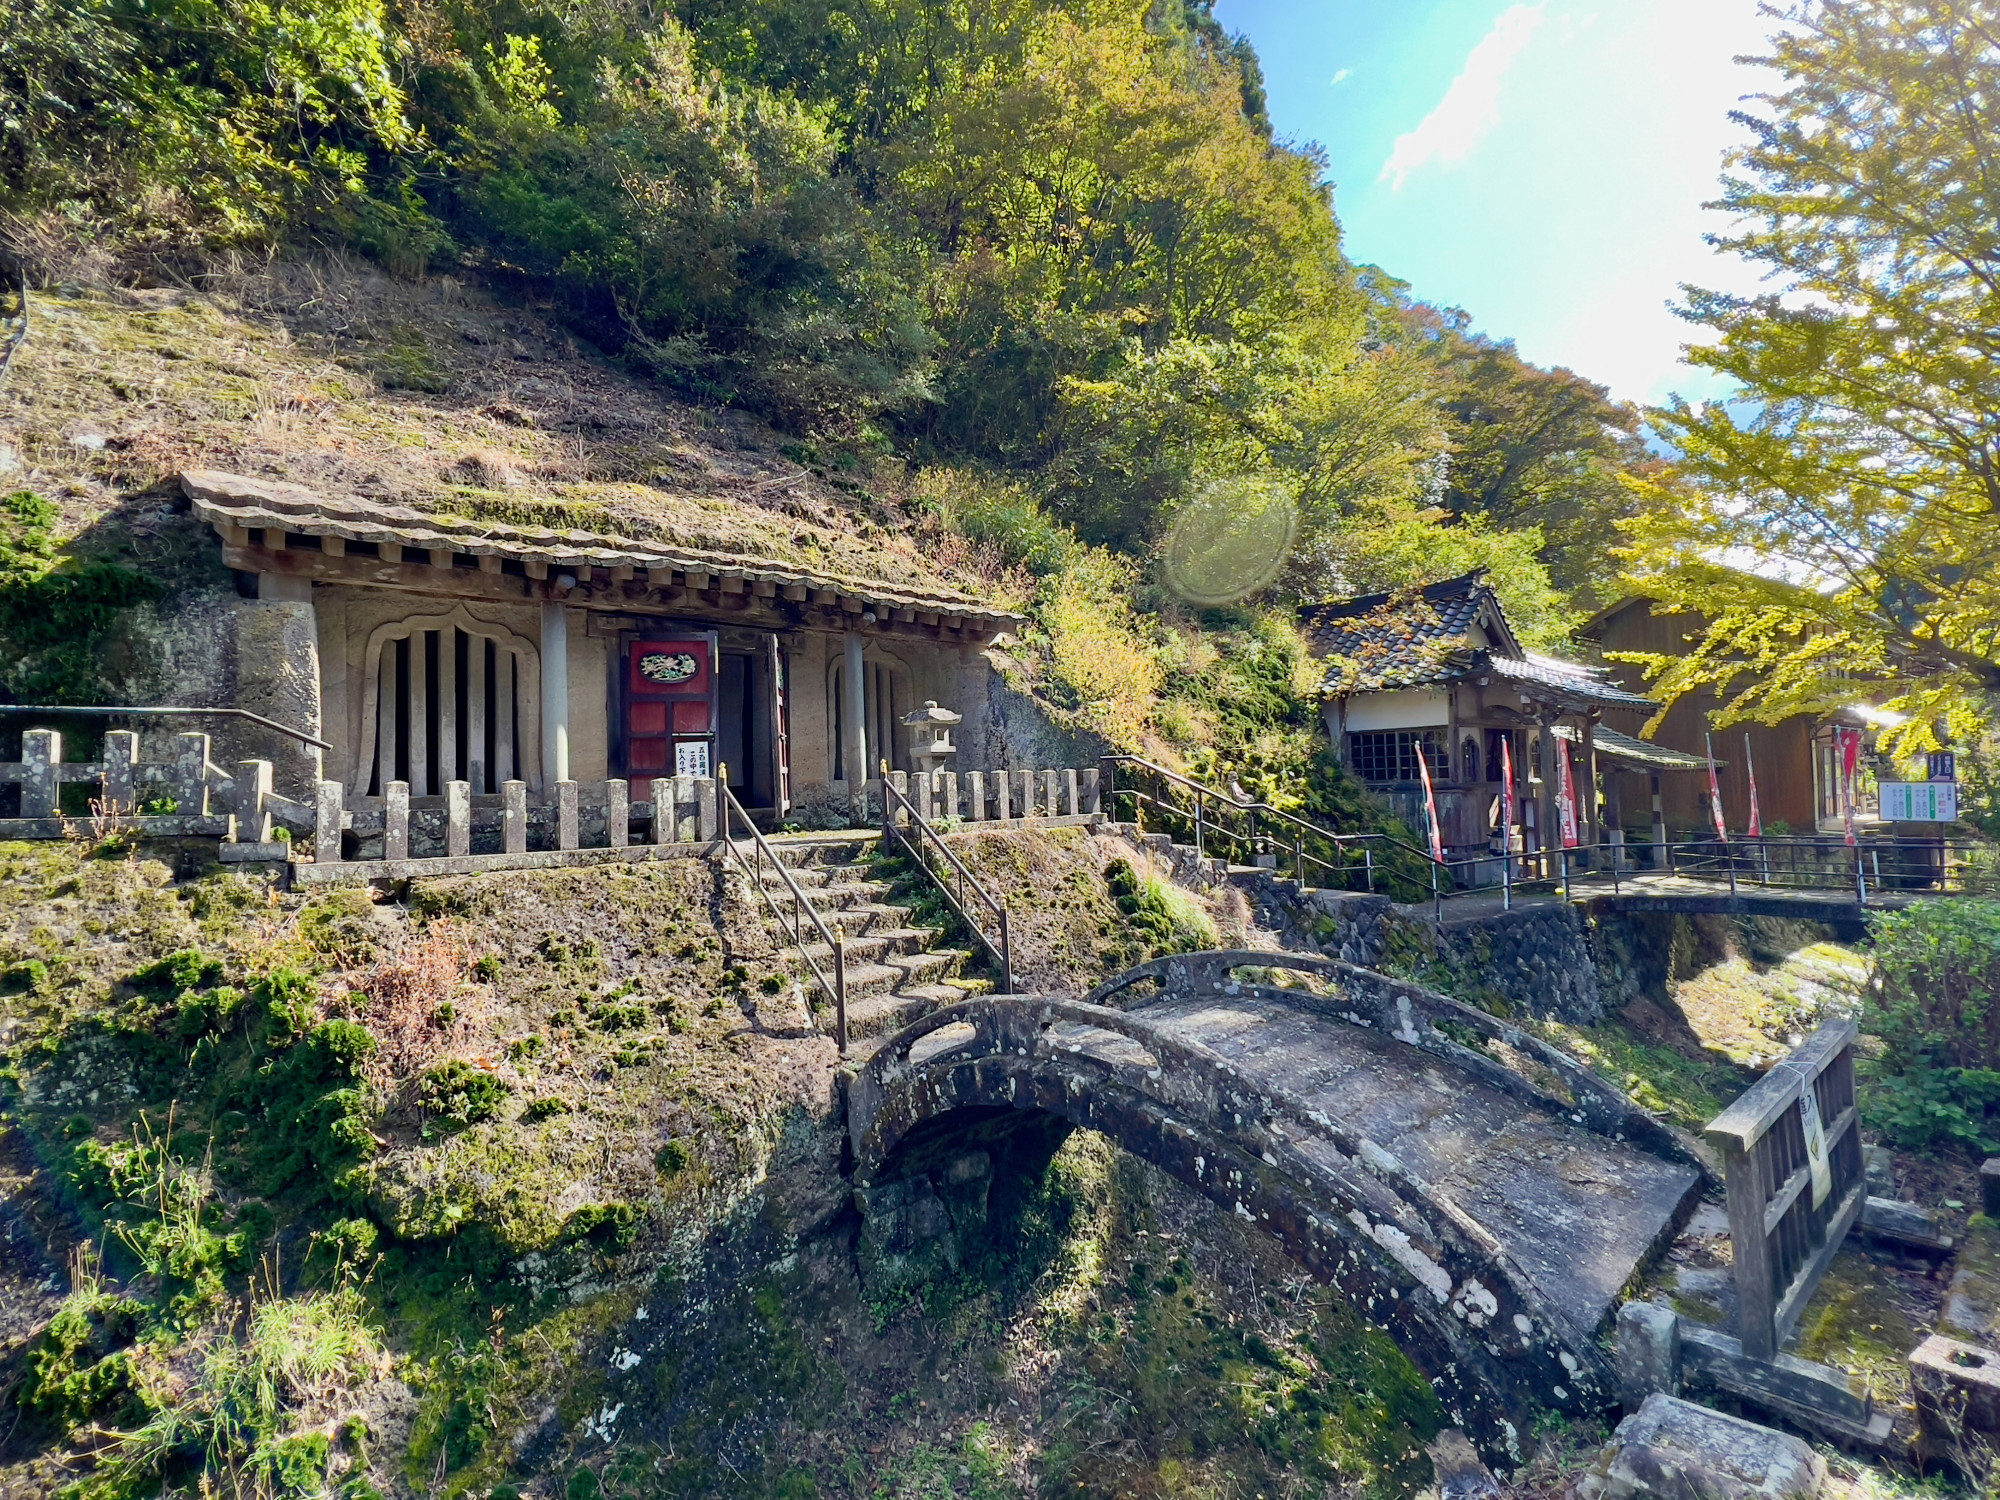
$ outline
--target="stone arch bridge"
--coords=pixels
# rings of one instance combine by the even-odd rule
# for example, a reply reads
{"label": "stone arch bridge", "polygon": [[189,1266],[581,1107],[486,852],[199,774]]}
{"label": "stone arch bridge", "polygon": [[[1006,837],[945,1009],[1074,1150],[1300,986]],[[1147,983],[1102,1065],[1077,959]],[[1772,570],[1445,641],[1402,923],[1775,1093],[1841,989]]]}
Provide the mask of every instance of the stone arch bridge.
{"label": "stone arch bridge", "polygon": [[1632,1273],[1676,1231],[1700,1193],[1704,1169],[1663,1125],[1565,1055],[1501,1020],[1438,994],[1332,958],[1225,950],[1163,959],[1132,970],[1080,1001],[1028,995],[977,999],[940,1009],[887,1040],[848,1082],[848,1118],[856,1185],[872,1219],[928,1218],[934,1235],[967,1155],[1021,1132],[1039,1132],[1052,1144],[1070,1127],[1092,1128],[1275,1237],[1293,1258],[1385,1326],[1436,1388],[1447,1412],[1494,1462],[1519,1463],[1522,1437],[1539,1411],[1593,1415],[1616,1402],[1616,1378],[1598,1342]]}

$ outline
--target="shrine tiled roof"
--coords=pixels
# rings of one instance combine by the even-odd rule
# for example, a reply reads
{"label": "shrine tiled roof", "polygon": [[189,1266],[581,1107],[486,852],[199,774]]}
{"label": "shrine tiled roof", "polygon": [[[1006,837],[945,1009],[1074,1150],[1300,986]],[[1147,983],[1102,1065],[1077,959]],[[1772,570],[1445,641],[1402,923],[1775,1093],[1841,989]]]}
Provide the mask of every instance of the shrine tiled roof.
{"label": "shrine tiled roof", "polygon": [[1438,684],[1460,678],[1479,647],[1471,636],[1485,606],[1499,607],[1481,571],[1416,590],[1375,594],[1308,607],[1300,612],[1300,628],[1314,656],[1329,663],[1322,690],[1328,693],[1389,690]]}
{"label": "shrine tiled roof", "polygon": [[1523,696],[1585,706],[1652,709],[1656,704],[1609,681],[1601,668],[1523,652],[1515,639],[1498,598],[1480,570],[1416,590],[1370,595],[1308,607],[1300,612],[1300,627],[1314,656],[1327,663],[1320,690],[1327,694],[1351,694],[1437,686],[1475,676],[1493,675],[1510,681]]}

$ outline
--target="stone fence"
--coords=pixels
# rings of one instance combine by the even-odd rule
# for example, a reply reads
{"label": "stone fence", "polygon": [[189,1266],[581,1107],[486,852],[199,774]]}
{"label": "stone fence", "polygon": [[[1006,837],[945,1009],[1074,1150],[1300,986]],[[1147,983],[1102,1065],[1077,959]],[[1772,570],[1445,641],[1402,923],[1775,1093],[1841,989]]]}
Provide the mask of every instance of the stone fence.
{"label": "stone fence", "polygon": [[[533,792],[523,780],[506,781],[498,793],[474,795],[469,781],[447,781],[442,795],[413,798],[406,782],[391,781],[382,792],[349,800],[342,782],[319,780],[310,805],[274,793],[269,761],[244,760],[233,773],[209,761],[209,735],[176,734],[168,760],[143,762],[136,731],[109,731],[99,760],[64,761],[60,732],[33,728],[24,733],[21,761],[0,764],[0,814],[10,797],[19,801],[16,816],[0,816],[0,838],[63,838],[131,833],[151,837],[213,837],[225,862],[288,861],[302,881],[460,873],[481,869],[591,863],[706,852],[721,832],[720,804],[714,779],[685,776],[653,778],[650,798],[632,799],[627,780],[558,781],[545,793]],[[891,782],[925,818],[950,825],[1091,822],[1100,812],[1100,772],[1093,768],[891,773]],[[90,786],[89,808],[64,813],[64,786]],[[882,808],[881,782],[866,786],[870,810]]]}

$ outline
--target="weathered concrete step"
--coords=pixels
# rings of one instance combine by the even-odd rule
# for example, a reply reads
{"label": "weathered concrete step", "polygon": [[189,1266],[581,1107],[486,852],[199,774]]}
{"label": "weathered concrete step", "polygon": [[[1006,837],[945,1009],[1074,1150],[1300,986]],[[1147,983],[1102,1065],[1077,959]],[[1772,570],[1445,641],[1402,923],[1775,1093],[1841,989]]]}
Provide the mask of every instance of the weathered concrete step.
{"label": "weathered concrete step", "polygon": [[[927,985],[906,990],[856,998],[850,989],[848,1008],[848,1031],[851,1042],[877,1040],[902,1029],[942,1006],[952,1004],[965,997],[965,992],[947,985]],[[861,1053],[864,1057],[873,1048],[863,1048]]]}
{"label": "weathered concrete step", "polygon": [[[793,883],[807,889],[823,888],[834,885],[865,883],[870,881],[869,864],[841,864],[820,866],[786,867]],[[761,872],[762,881],[768,885],[781,885],[785,883],[782,875],[766,866]]]}
{"label": "weathered concrete step", "polygon": [[[938,935],[933,929],[898,927],[870,933],[864,936],[848,935],[845,946],[849,968],[858,963],[887,963],[896,958],[925,952]],[[805,945],[804,951],[822,965],[831,961],[831,947],[823,941]]]}

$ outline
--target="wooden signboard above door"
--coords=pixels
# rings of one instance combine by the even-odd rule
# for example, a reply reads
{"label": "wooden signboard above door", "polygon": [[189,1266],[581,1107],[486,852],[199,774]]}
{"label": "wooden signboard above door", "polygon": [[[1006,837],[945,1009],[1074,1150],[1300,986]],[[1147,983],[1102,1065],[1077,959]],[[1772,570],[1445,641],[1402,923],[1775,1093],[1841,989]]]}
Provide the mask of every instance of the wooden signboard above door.
{"label": "wooden signboard above door", "polygon": [[714,631],[631,638],[624,647],[625,766],[634,799],[649,797],[652,777],[677,774],[714,775],[717,720],[718,637]]}

